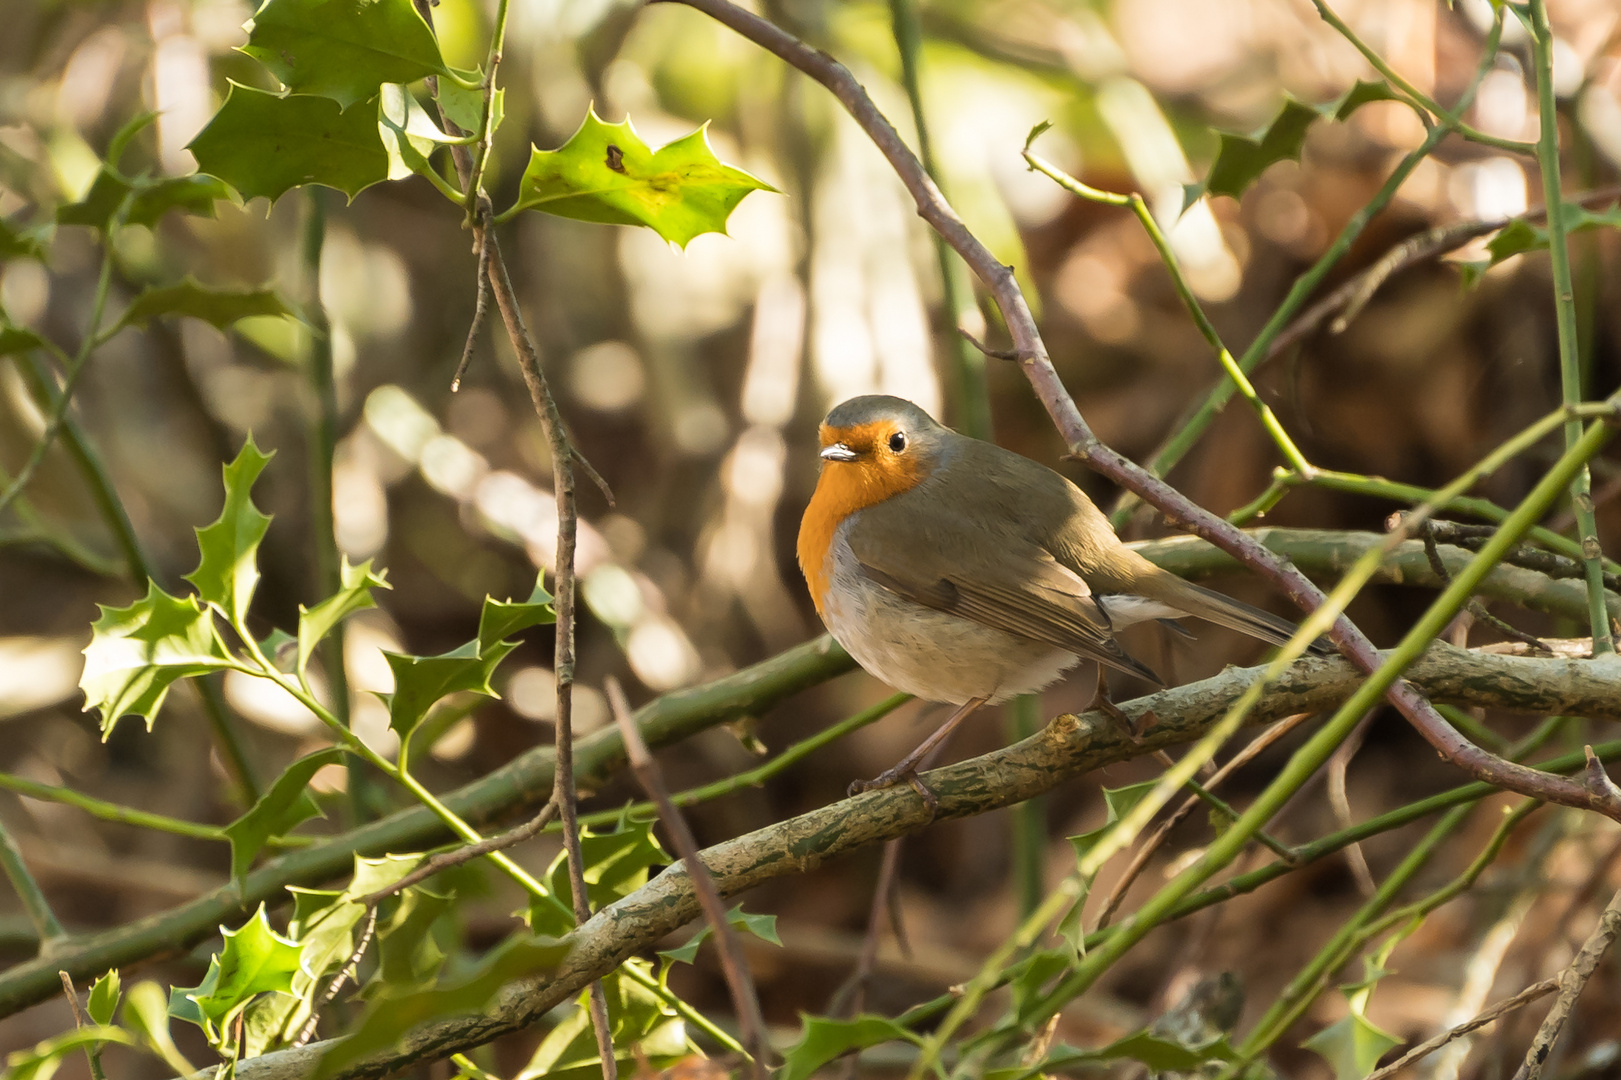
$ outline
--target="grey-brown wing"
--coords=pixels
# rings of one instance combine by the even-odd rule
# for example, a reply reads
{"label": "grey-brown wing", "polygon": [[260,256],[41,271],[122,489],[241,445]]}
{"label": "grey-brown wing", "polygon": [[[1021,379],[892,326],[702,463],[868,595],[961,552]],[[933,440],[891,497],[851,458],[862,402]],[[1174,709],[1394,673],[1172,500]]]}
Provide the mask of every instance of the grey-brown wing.
{"label": "grey-brown wing", "polygon": [[1114,638],[1108,620],[1084,580],[1039,547],[1017,536],[1015,530],[978,520],[970,530],[961,519],[928,508],[934,500],[914,500],[902,495],[863,510],[848,534],[852,552],[869,579],[914,602],[1026,638],[1041,641],[1160,684],[1157,674],[1125,652]]}

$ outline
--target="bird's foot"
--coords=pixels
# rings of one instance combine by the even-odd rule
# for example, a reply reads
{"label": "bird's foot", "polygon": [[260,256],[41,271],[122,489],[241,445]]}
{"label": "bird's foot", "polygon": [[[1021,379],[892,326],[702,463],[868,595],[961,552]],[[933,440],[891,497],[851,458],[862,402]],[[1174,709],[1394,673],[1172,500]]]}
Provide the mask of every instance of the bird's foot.
{"label": "bird's foot", "polygon": [[851,783],[847,790],[847,795],[852,797],[863,792],[887,788],[903,782],[912,788],[923,801],[928,810],[931,819],[938,813],[939,799],[918,777],[914,767],[908,766],[897,766],[870,780],[858,780]]}
{"label": "bird's foot", "polygon": [[1139,726],[1131,717],[1122,710],[1105,694],[1100,693],[1094,699],[1091,706],[1100,711],[1120,725],[1134,745],[1141,742]]}

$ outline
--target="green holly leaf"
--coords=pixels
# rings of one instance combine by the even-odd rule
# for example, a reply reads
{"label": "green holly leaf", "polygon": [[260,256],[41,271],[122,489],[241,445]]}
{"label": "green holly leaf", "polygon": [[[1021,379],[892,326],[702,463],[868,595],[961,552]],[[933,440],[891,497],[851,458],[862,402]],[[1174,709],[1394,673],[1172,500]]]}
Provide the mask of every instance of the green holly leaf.
{"label": "green holly leaf", "polygon": [[236,930],[221,929],[225,941],[219,954],[213,957],[203,982],[194,988],[175,988],[170,998],[170,1015],[199,1024],[214,1045],[220,1043],[235,1017],[259,994],[273,991],[290,992],[294,975],[298,972],[300,950],[296,943],[276,933],[269,925],[265,905],[261,904],[253,917]]}
{"label": "green holly leaf", "polygon": [[256,566],[256,552],[272,519],[257,509],[251,498],[251,487],[274,454],[261,453],[250,434],[236,458],[223,468],[225,500],[220,516],[211,525],[196,530],[201,557],[197,569],[184,577],[194,586],[203,602],[216,606],[235,626],[243,623],[260,575]]}
{"label": "green holly leaf", "polygon": [[382,696],[390,710],[390,725],[403,739],[411,733],[437,701],[452,693],[467,691],[490,697],[499,696],[490,682],[492,674],[502,659],[516,647],[515,642],[502,642],[480,652],[477,641],[471,641],[457,649],[437,656],[423,657],[387,652],[383,652],[395,679],[396,691]]}
{"label": "green holly leaf", "polygon": [[[602,980],[611,1037],[621,1074],[629,1075],[645,1060],[649,1073],[664,1069],[695,1049],[685,1036],[685,1026],[676,1011],[641,982],[615,973]],[[545,1036],[520,1075],[555,1080],[592,1080],[604,1075],[589,1015],[589,991],[579,994],[575,1009]],[[626,965],[647,972],[647,962],[631,958]]]}
{"label": "green holly leaf", "polygon": [[[1053,1049],[1038,1065],[1040,1070],[1056,1070],[1069,1066],[1127,1060],[1140,1062],[1154,1071],[1197,1073],[1206,1063],[1235,1061],[1240,1057],[1223,1036],[1197,1048],[1191,1048],[1173,1040],[1156,1035],[1144,1029],[1097,1049],[1083,1049],[1061,1044]],[[1032,1066],[1025,1066],[1015,1075],[1030,1075]]]}
{"label": "green holly leaf", "polygon": [[428,174],[434,168],[428,159],[437,146],[453,142],[454,138],[443,132],[417,99],[403,86],[395,84],[383,85],[379,103],[379,129],[382,141],[389,158],[389,179],[402,179],[414,174]]}
{"label": "green holly leaf", "polygon": [[302,997],[280,992],[270,992],[258,996],[248,1003],[243,1013],[241,1046],[238,1055],[239,1059],[254,1058],[288,1043],[297,1036],[308,1017],[308,1010]]}
{"label": "green holly leaf", "polygon": [[[727,921],[733,927],[744,931],[780,947],[781,942],[776,930],[776,915],[745,913],[740,903],[727,913]],[[712,927],[706,924],[685,944],[675,949],[660,950],[658,954],[674,962],[693,963],[701,945],[712,933]]]}
{"label": "green holly leaf", "polygon": [[189,176],[165,179],[139,186],[131,202],[127,219],[129,224],[153,227],[169,210],[179,210],[184,213],[207,218],[215,218],[215,202],[230,198],[230,189],[216,177],[198,173]]}
{"label": "green holly leaf", "polygon": [[1383,1055],[1402,1041],[1374,1025],[1363,1016],[1353,1013],[1309,1038],[1301,1046],[1324,1057],[1333,1069],[1337,1080],[1356,1080],[1372,1072]]}
{"label": "green holly leaf", "polygon": [[[468,88],[453,80],[444,80],[439,85],[437,100],[447,120],[465,132],[476,132],[481,124],[484,99],[483,90]],[[498,89],[495,93],[491,122],[492,132],[499,127],[504,115],[504,89]],[[466,82],[481,84],[484,77],[481,69],[467,72],[456,71]]]}
{"label": "green holly leaf", "polygon": [[133,714],[145,719],[149,731],[172,683],[228,666],[230,660],[214,626],[211,613],[191,597],[176,599],[150,583],[147,595],[127,608],[100,607],[101,616],[92,626],[92,640],[84,650],[85,662],[79,685],[86,696],[85,710],[100,709],[104,741],[122,716]]}
{"label": "green holly leaf", "polygon": [[87,1001],[86,1011],[94,1023],[101,1025],[108,1025],[112,1023],[121,995],[121,979],[118,971],[114,968],[106,973],[93,984]]}
{"label": "green holly leaf", "polygon": [[44,339],[34,331],[0,322],[0,357],[27,353],[46,346]]}
{"label": "green holly leaf", "polygon": [[120,318],[120,324],[146,327],[154,318],[172,315],[196,318],[223,330],[241,319],[262,316],[291,316],[296,313],[272,288],[246,290],[209,288],[188,276],[176,285],[147,288],[133,300]]}
{"label": "green holly leaf", "polygon": [[[590,909],[596,911],[628,895],[646,883],[650,866],[667,864],[671,860],[653,834],[654,820],[630,820],[623,822],[613,833],[597,833],[582,828],[580,842]],[[568,900],[572,895],[565,856],[559,855],[550,866],[544,882],[550,893],[546,899],[532,902],[529,913],[531,930],[561,936],[575,928]]]}
{"label": "green holly leaf", "polygon": [[178,1050],[171,1035],[167,1005],[167,994],[157,982],[147,980],[135,984],[126,995],[123,1013],[123,1024],[167,1064],[177,1076],[188,1076],[196,1072],[195,1067]]}
{"label": "green holly leaf", "polygon": [[301,676],[306,670],[309,660],[319,643],[335,625],[352,613],[376,606],[371,593],[372,588],[391,588],[383,575],[387,572],[373,573],[371,559],[352,567],[343,556],[340,567],[340,588],[336,593],[307,610],[301,604],[297,642],[296,669]]}
{"label": "green holly leaf", "polygon": [[135,185],[108,166],[103,166],[96,176],[89,190],[81,200],[58,207],[55,216],[57,224],[85,226],[105,230],[133,190]]}
{"label": "green holly leaf", "polygon": [[[1549,229],[1544,225],[1534,225],[1520,217],[1507,223],[1486,245],[1490,258],[1482,262],[1459,262],[1465,289],[1472,288],[1488,270],[1516,255],[1545,250],[1549,247]],[[1621,228],[1621,203],[1613,203],[1607,208],[1593,212],[1577,204],[1564,204],[1565,231],[1567,235],[1599,228]]]}
{"label": "green holly leaf", "polygon": [[378,971],[363,992],[363,996],[372,997],[383,991],[394,993],[425,988],[433,983],[447,959],[431,932],[434,923],[451,908],[454,897],[438,895],[419,888],[409,888],[402,893],[390,919],[378,928]]}
{"label": "green holly leaf", "polygon": [[893,1041],[905,1041],[920,1045],[922,1040],[911,1030],[886,1017],[866,1014],[847,1020],[837,1020],[802,1014],[803,1032],[799,1040],[784,1052],[784,1065],[777,1080],[807,1080],[827,1063],[844,1054]]}
{"label": "green holly leaf", "polygon": [[65,1057],[83,1048],[114,1043],[135,1046],[135,1038],[121,1028],[95,1025],[78,1028],[35,1045],[32,1049],[15,1051],[6,1057],[5,1080],[48,1080],[57,1070]]}
{"label": "green holly leaf", "polygon": [[1125,816],[1158,785],[1156,779],[1115,789],[1104,788],[1103,792],[1106,804],[1106,818],[1103,825],[1086,833],[1067,837],[1076,851],[1077,860],[1083,859],[1109,829]]}
{"label": "green holly leaf", "polygon": [[560,965],[572,949],[571,943],[527,935],[518,935],[508,939],[466,976],[423,990],[402,994],[382,993],[371,1003],[354,1032],[329,1048],[316,1065],[310,1080],[324,1080],[343,1070],[344,1066],[397,1044],[402,1037],[423,1024],[448,1017],[475,1013],[483,1009],[501,988],[509,982]]}
{"label": "green holly leaf", "polygon": [[695,237],[707,232],[725,233],[726,220],[743,197],[753,190],[777,190],[746,172],[719,162],[709,147],[704,127],[653,152],[635,132],[629,119],[617,124],[606,124],[591,110],[579,129],[560,150],[548,151],[534,149],[522,179],[519,200],[507,214],[526,208],[591,222],[649,226],[666,240],[683,247]]}
{"label": "green holly leaf", "polygon": [[257,854],[272,837],[285,835],[303,821],[321,814],[320,808],[307,790],[310,780],[321,767],[343,761],[345,750],[330,746],[294,761],[248,811],[223,829],[231,845],[233,878],[241,882]]}
{"label": "green holly leaf", "polygon": [[240,50],[258,59],[293,93],[326,97],[345,108],[375,96],[383,83],[409,83],[433,74],[448,75],[434,35],[409,0],[267,0],[248,24],[249,40]]}
{"label": "green holly leaf", "polygon": [[1059,975],[1074,967],[1077,950],[1071,948],[1055,947],[1031,954],[1012,968],[1012,973],[1008,983],[1010,996],[1009,1011],[1001,1026],[1024,1027],[1033,1019],[1033,1007],[1042,999],[1044,989]]}
{"label": "green holly leaf", "polygon": [[314,183],[343,191],[351,200],[362,190],[389,177],[389,159],[379,134],[376,105],[364,101],[344,109],[329,98],[306,95],[278,96],[232,82],[226,102],[189,146],[201,170],[231,185],[245,199],[262,196],[274,201],[292,187]]}
{"label": "green holly leaf", "polygon": [[537,583],[528,600],[522,602],[498,601],[487,597],[482,608],[478,635],[479,649],[484,650],[532,626],[555,623],[556,614],[551,602],[553,597]]}
{"label": "green holly leaf", "polygon": [[1261,131],[1253,135],[1219,132],[1220,148],[1204,183],[1184,186],[1184,210],[1202,195],[1229,195],[1237,200],[1268,167],[1281,161],[1298,159],[1309,129],[1316,120],[1325,119],[1343,122],[1363,105],[1379,100],[1401,100],[1389,86],[1382,81],[1358,81],[1349,91],[1330,102],[1320,105],[1311,105],[1287,96],[1281,112]]}
{"label": "green holly leaf", "polygon": [[0,217],[0,262],[21,258],[45,261],[45,244],[50,235],[50,225],[29,226]]}

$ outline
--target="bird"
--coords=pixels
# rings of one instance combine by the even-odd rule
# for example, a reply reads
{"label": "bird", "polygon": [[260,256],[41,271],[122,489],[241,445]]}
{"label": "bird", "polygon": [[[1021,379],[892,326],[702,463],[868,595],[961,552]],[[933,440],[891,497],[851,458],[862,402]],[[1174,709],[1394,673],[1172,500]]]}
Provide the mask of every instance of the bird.
{"label": "bird", "polygon": [[1125,651],[1115,634],[1141,622],[1195,616],[1276,645],[1289,640],[1297,628],[1289,621],[1182,579],[1122,543],[1104,514],[1079,487],[1050,467],[989,442],[956,433],[911,401],[887,395],[862,395],[832,407],[819,427],[820,474],[797,535],[797,557],[815,607],[830,634],[866,671],[900,691],[958,708],[927,741],[880,777],[851,784],[851,793],[906,781],[933,806],[934,798],[916,779],[916,766],[977,708],[1041,690],[1083,660],[1099,664],[1100,704],[1109,709],[1103,670],[1110,667],[1163,687],[1158,673]]}

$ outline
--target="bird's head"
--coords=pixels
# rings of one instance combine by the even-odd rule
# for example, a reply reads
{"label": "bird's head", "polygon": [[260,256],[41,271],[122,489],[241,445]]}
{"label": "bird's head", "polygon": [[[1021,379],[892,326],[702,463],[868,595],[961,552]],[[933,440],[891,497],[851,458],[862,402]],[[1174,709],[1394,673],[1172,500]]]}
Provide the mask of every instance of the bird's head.
{"label": "bird's head", "polygon": [[884,395],[864,395],[847,400],[829,411],[820,428],[820,457],[823,462],[823,483],[846,485],[865,491],[873,500],[901,492],[923,480],[932,470],[951,433],[911,401]]}

